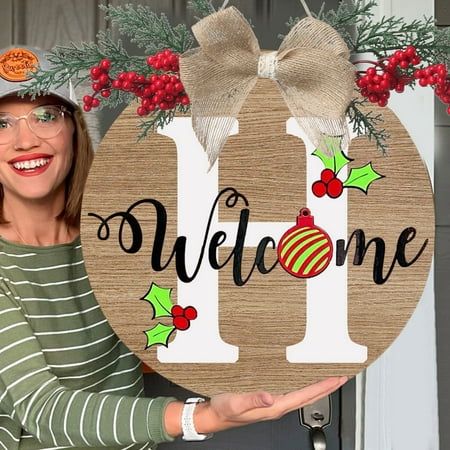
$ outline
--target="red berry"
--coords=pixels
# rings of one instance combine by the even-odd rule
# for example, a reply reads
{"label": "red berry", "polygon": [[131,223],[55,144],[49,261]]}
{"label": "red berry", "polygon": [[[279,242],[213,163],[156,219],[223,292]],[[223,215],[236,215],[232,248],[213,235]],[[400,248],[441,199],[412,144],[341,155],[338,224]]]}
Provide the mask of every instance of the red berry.
{"label": "red berry", "polygon": [[333,170],[329,169],[324,169],[321,173],[321,181],[326,184],[334,178],[335,178],[335,174],[334,174]]}
{"label": "red berry", "polygon": [[101,61],[99,65],[99,66],[102,70],[107,71],[111,68],[111,61],[108,59],[106,58],[102,60]]}
{"label": "red berry", "polygon": [[99,77],[98,82],[104,86],[108,84],[109,82],[109,76],[106,74],[104,73]]}
{"label": "red berry", "polygon": [[144,98],[142,101],[142,106],[146,108],[146,109],[150,109],[149,108],[152,103],[150,98]]}
{"label": "red berry", "polygon": [[178,82],[174,84],[174,92],[176,93],[180,93],[184,91],[184,87],[182,83],[180,82]]}
{"label": "red berry", "polygon": [[411,45],[406,48],[405,53],[409,58],[413,58],[416,54],[416,48],[413,46]]}
{"label": "red berry", "polygon": [[137,114],[140,116],[144,116],[148,114],[148,110],[143,106],[141,106],[137,108]]}
{"label": "red berry", "polygon": [[101,90],[103,86],[100,83],[96,82],[92,84],[92,89],[95,91],[99,91]]}
{"label": "red berry", "polygon": [[83,110],[86,112],[92,111],[91,110],[91,106],[86,104],[83,106]]}
{"label": "red berry", "polygon": [[122,87],[122,82],[118,80],[113,80],[112,83],[112,87],[115,89],[121,89]]}
{"label": "red berry", "polygon": [[165,87],[165,91],[169,94],[171,94],[175,93],[174,86],[174,84],[173,84],[169,82],[170,83],[167,83]]}
{"label": "red berry", "polygon": [[367,79],[364,77],[362,77],[358,79],[356,83],[359,88],[363,88],[363,87],[367,86]]}
{"label": "red berry", "polygon": [[376,74],[376,69],[372,67],[371,67],[367,69],[366,73],[369,78],[371,78],[375,76]]}
{"label": "red berry", "polygon": [[319,180],[312,184],[312,191],[315,196],[321,198],[319,197],[323,197],[326,193],[327,191],[327,187],[324,182],[323,182]]}
{"label": "red berry", "polygon": [[97,80],[100,76],[102,73],[102,69],[101,71],[100,67],[94,66],[96,67],[92,67],[90,71],[90,75],[93,80]]}
{"label": "red berry", "polygon": [[185,310],[181,305],[175,305],[171,308],[171,312],[172,316],[184,316]]}
{"label": "red berry", "polygon": [[88,95],[85,95],[83,98],[83,103],[86,105],[92,105],[92,103],[93,97]]}
{"label": "red berry", "polygon": [[197,317],[197,312],[196,308],[192,306],[187,306],[184,312],[184,316],[189,320],[195,320]]}
{"label": "red berry", "polygon": [[93,106],[91,107],[98,107],[100,104],[100,102],[98,98],[93,98],[92,101],[91,105]]}
{"label": "red berry", "polygon": [[396,69],[397,65],[395,62],[395,64],[391,62],[389,62],[386,66],[386,68],[385,68],[387,72],[394,72]]}
{"label": "red berry", "polygon": [[189,320],[186,317],[182,316],[175,316],[173,319],[173,324],[177,330],[185,330],[189,328],[190,324]]}
{"label": "red berry", "polygon": [[332,198],[336,198],[340,196],[342,194],[343,190],[343,185],[341,180],[337,178],[335,178],[329,182],[327,186],[326,185],[328,195]]}
{"label": "red berry", "polygon": [[190,100],[188,96],[186,95],[185,95],[181,97],[181,104],[185,106],[189,105],[190,104]]}
{"label": "red berry", "polygon": [[106,98],[110,97],[111,93],[112,92],[108,89],[104,90],[102,90],[101,93],[102,97]]}

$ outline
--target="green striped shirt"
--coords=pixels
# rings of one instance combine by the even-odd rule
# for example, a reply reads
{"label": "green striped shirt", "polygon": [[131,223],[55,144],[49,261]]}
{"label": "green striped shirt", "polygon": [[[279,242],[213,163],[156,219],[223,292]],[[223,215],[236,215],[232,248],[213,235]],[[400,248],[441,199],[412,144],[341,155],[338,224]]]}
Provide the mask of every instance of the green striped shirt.
{"label": "green striped shirt", "polygon": [[14,244],[0,238],[0,450],[25,450],[71,448],[82,448],[143,450],[154,448],[157,443],[172,440],[164,430],[162,418],[165,406],[174,399],[160,397],[153,399],[143,397],[143,379],[140,360],[126,347],[110,327],[93,294],[86,272],[79,238],[69,244],[41,247]]}

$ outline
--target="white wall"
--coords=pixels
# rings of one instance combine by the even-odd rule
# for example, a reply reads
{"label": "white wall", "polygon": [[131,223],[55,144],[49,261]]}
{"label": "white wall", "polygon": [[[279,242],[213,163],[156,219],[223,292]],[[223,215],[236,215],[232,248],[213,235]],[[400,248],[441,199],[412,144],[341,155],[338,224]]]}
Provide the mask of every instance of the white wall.
{"label": "white wall", "polygon": [[[413,316],[399,337],[387,351],[373,364],[369,367],[366,374],[364,432],[362,450],[439,450],[435,330],[434,295],[434,278],[432,269],[422,298]],[[431,179],[433,179],[434,129],[434,107],[433,94],[430,89],[420,89],[393,97],[390,107],[394,110],[410,133],[428,167]],[[403,16],[408,20],[434,15],[434,5],[432,0],[379,0],[379,11],[381,15]]]}

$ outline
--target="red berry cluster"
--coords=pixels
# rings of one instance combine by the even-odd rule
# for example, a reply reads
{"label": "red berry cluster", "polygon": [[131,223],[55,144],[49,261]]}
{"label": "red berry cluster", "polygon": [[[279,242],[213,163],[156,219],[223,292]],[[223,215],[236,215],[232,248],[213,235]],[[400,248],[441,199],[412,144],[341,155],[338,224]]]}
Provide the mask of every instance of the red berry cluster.
{"label": "red berry cluster", "polygon": [[185,308],[179,305],[174,305],[171,310],[171,312],[173,319],[173,324],[177,330],[187,330],[190,326],[190,321],[197,319],[197,310],[192,306],[188,306]]}
{"label": "red berry cluster", "polygon": [[342,194],[343,190],[343,184],[342,182],[331,169],[324,169],[321,173],[321,179],[313,183],[312,188],[314,195],[318,197],[322,197],[326,194],[332,198],[338,198]]}
{"label": "red berry cluster", "polygon": [[167,72],[179,72],[179,57],[170,50],[164,50],[153,55],[147,57],[147,64],[157,70],[161,70]]}
{"label": "red berry cluster", "polygon": [[93,82],[91,86],[94,92],[94,96],[86,95],[83,97],[84,109],[87,112],[96,107],[100,106],[100,101],[97,97],[99,92],[102,97],[106,98],[111,95],[110,82],[109,71],[111,67],[111,61],[108,59],[104,59],[100,61],[99,65],[91,68],[90,72],[90,76]]}
{"label": "red berry cluster", "polygon": [[147,58],[147,64],[155,70],[169,72],[161,74],[151,74],[147,76],[139,74],[134,71],[118,73],[116,79],[110,76],[111,63],[110,59],[103,59],[98,65],[91,68],[90,74],[92,81],[93,95],[87,95],[83,97],[84,108],[87,112],[101,104],[98,95],[106,98],[111,95],[111,90],[114,89],[132,93],[140,99],[140,105],[137,109],[137,115],[145,116],[158,110],[164,111],[173,109],[179,104],[186,106],[190,104],[189,98],[185,92],[184,87],[179,77],[179,56],[170,50],[165,50]]}
{"label": "red berry cluster", "polygon": [[[425,68],[419,69],[414,72],[414,76],[422,87],[430,86],[434,88],[436,96],[446,105],[450,105],[450,81],[448,78],[448,71],[445,64],[434,64]],[[448,106],[447,113],[450,114],[450,106]]]}
{"label": "red berry cluster", "polygon": [[404,50],[398,50],[391,56],[375,63],[374,64],[379,68],[373,67],[368,68],[364,74],[357,79],[357,85],[361,90],[361,94],[365,97],[372,103],[376,103],[382,107],[386,106],[390,95],[390,91],[394,90],[399,93],[403,92],[407,84],[411,83],[413,79],[408,72],[420,63],[421,59],[414,46],[409,46]]}

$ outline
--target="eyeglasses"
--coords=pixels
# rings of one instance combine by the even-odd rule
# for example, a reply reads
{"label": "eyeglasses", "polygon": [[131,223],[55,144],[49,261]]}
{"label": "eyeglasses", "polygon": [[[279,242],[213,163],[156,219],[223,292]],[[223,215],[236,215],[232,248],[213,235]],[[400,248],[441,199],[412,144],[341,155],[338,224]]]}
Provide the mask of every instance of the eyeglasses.
{"label": "eyeglasses", "polygon": [[30,130],[38,137],[42,139],[48,139],[57,136],[63,128],[65,115],[71,113],[68,109],[61,105],[44,105],[33,108],[28,114],[18,117],[8,113],[4,113],[0,112],[0,144],[4,144],[9,143],[13,140],[18,128],[18,123],[22,118],[26,121]]}

